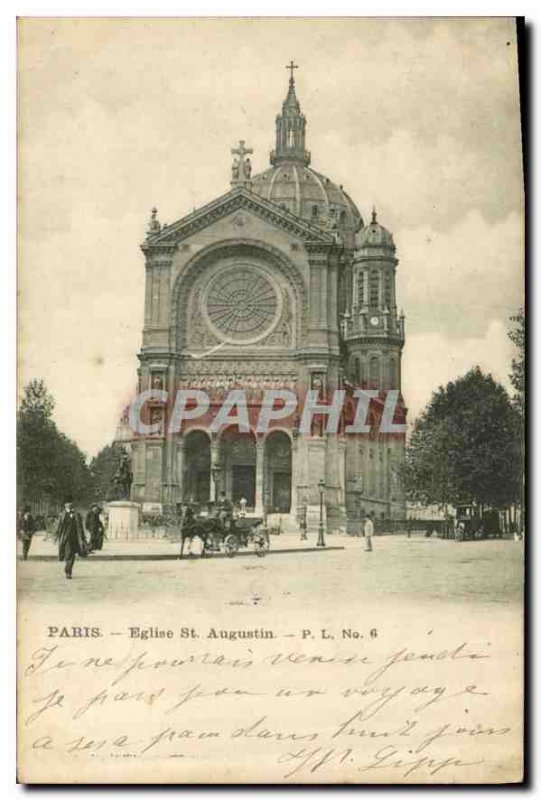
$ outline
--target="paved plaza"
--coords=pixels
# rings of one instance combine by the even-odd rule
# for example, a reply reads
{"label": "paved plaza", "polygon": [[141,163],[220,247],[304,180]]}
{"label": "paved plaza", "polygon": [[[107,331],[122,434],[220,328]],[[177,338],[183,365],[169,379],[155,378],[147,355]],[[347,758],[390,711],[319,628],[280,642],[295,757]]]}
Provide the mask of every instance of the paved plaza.
{"label": "paved plaza", "polygon": [[365,553],[363,537],[327,536],[327,548],[316,548],[316,535],[310,534],[308,541],[302,543],[296,534],[271,537],[271,552],[262,559],[247,551],[232,558],[217,557],[178,559],[179,544],[160,540],[105,543],[103,551],[76,561],[73,581],[65,581],[62,565],[56,559],[56,545],[40,536],[35,536],[29,561],[19,561],[19,590],[23,598],[40,602],[101,603],[106,599],[121,598],[124,603],[155,603],[168,596],[198,599],[223,606],[233,603],[256,603],[271,610],[297,603],[312,603],[315,597],[327,596],[337,606],[355,607],[372,601],[398,603],[408,600],[416,603],[449,604],[460,602],[498,607],[521,604],[524,543],[505,540],[462,542],[403,535],[374,537],[374,552]]}

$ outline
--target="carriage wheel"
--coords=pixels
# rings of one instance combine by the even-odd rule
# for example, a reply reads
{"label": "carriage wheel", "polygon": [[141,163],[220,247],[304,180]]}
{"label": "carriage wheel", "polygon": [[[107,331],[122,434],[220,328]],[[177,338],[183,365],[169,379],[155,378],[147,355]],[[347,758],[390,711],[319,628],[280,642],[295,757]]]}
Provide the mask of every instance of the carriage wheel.
{"label": "carriage wheel", "polygon": [[228,557],[233,557],[236,553],[239,548],[239,545],[237,539],[233,534],[230,534],[224,538],[224,549]]}

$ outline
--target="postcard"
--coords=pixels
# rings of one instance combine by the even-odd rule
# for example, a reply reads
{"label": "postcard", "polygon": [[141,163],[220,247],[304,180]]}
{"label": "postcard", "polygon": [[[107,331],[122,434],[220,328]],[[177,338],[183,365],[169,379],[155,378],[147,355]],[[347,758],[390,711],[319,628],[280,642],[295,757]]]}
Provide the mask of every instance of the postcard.
{"label": "postcard", "polygon": [[18,559],[18,782],[25,784],[518,784],[524,780],[524,410],[524,192],[520,79],[522,22],[512,18],[20,18],[18,22]]}

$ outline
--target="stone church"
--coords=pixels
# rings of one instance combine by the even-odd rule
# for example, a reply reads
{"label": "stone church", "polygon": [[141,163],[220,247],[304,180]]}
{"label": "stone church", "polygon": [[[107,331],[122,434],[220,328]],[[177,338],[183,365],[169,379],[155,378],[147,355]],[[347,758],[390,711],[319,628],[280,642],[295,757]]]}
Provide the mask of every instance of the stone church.
{"label": "stone church", "polygon": [[[405,502],[400,478],[405,443],[404,434],[382,434],[378,427],[387,389],[401,389],[401,356],[404,343],[404,315],[396,310],[395,275],[398,262],[392,235],[379,223],[374,209],[368,225],[345,189],[311,167],[311,154],[306,148],[307,121],[298,102],[291,63],[288,91],[276,120],[275,146],[270,153],[270,168],[252,176],[251,151],[242,140],[231,152],[234,157],[229,191],[174,223],[162,227],[154,208],[143,249],[146,261],[145,313],[137,391],[158,387],[172,393],[180,388],[201,388],[217,399],[236,386],[245,389],[251,410],[257,410],[265,388],[287,388],[300,394],[315,387],[328,397],[337,388],[345,389],[349,398],[357,388],[373,389],[368,418],[370,433],[359,435],[330,434],[320,429],[301,434],[295,416],[286,424],[277,422],[265,435],[229,428],[211,435],[207,419],[188,420],[179,432],[167,432],[167,404],[156,401],[149,404],[149,419],[159,431],[147,436],[122,437],[131,453],[133,478],[131,497],[145,508],[164,508],[188,501],[206,502],[223,489],[235,503],[244,498],[250,511],[282,515],[293,527],[303,513],[312,527],[318,519],[321,496],[327,532],[356,532],[365,513],[371,510],[378,519],[405,519]],[[406,409],[400,393],[396,419],[406,420]]]}

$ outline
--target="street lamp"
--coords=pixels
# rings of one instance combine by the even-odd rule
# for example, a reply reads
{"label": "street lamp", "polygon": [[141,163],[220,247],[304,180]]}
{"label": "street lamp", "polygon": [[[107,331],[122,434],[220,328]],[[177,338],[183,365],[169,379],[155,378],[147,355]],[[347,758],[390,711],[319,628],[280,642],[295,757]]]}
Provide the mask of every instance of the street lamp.
{"label": "street lamp", "polygon": [[320,498],[319,525],[317,547],[325,547],[323,520],[323,499],[325,487],[325,483],[322,477],[318,483],[318,487]]}

